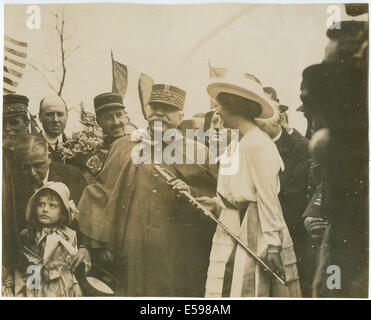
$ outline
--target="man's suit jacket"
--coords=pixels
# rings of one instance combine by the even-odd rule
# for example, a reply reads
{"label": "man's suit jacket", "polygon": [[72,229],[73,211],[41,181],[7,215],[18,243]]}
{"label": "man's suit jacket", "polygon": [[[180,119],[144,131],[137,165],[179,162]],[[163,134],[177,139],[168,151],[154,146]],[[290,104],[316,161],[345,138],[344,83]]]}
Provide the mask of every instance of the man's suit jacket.
{"label": "man's suit jacket", "polygon": [[[48,143],[48,150],[50,154],[49,156],[52,161],[64,163],[63,162],[61,153],[53,148],[51,144]],[[67,136],[63,133],[62,134],[62,139],[64,145],[68,140]],[[58,140],[58,149],[62,147]],[[41,135],[43,136],[43,134],[41,131],[40,134]]]}
{"label": "man's suit jacket", "polygon": [[298,139],[305,139],[305,138],[299,131],[294,128],[291,130],[293,130],[291,134],[291,136],[292,136]]}
{"label": "man's suit jacket", "polygon": [[[49,169],[48,181],[62,182],[69,188],[70,192],[70,199],[74,201],[77,205],[80,199],[82,192],[86,185],[86,181],[83,175],[79,169],[75,167],[57,162],[51,162]],[[26,224],[25,217],[25,210],[28,201],[34,192],[32,186],[25,183],[21,177],[16,177],[15,188],[16,210],[17,219],[17,223],[19,231],[25,228]]]}
{"label": "man's suit jacket", "polygon": [[287,131],[282,127],[282,133],[280,138],[275,142],[285,166],[285,170],[280,173],[280,180],[281,190],[279,196],[285,220],[294,242],[295,243],[296,238],[306,233],[302,222],[302,215],[304,212],[308,201],[306,197],[306,192],[307,182],[310,164],[310,156],[307,139],[303,138],[297,138],[293,135],[289,135]]}

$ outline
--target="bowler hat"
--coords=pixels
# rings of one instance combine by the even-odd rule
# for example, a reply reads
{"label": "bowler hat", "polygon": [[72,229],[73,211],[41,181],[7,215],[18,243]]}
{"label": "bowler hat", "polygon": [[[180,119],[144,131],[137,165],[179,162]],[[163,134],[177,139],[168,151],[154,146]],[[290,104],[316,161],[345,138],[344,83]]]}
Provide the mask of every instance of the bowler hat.
{"label": "bowler hat", "polygon": [[94,99],[94,105],[95,111],[96,113],[105,109],[116,107],[120,107],[124,109],[125,107],[123,104],[123,99],[121,95],[117,93],[109,92],[105,93],[104,93],[97,95]]}
{"label": "bowler hat", "polygon": [[[301,89],[301,93],[300,97],[304,105],[310,101],[313,102],[317,102],[321,101],[325,99],[330,95],[331,90],[331,84],[337,82],[338,77],[338,73],[340,66],[336,64],[332,63],[326,63],[324,62],[319,64],[315,64],[305,68],[302,74],[302,80],[300,88]],[[300,106],[296,111],[304,111],[304,107]]]}
{"label": "bowler hat", "polygon": [[[263,90],[266,93],[270,96],[272,100],[276,101],[278,104],[280,100],[278,98],[277,93],[275,89],[271,87],[264,87]],[[289,107],[285,105],[279,104],[278,106],[280,113],[286,112],[289,108]]]}
{"label": "bowler hat", "polygon": [[289,108],[287,105],[283,105],[281,103],[278,107],[281,114],[282,113],[286,112]]}
{"label": "bowler hat", "polygon": [[305,110],[304,104],[300,105],[296,110],[297,111],[302,112],[306,111]]}
{"label": "bowler hat", "polygon": [[269,95],[270,95],[271,99],[277,102],[279,102],[279,100],[277,96],[277,93],[275,89],[271,87],[265,87],[264,86],[263,91]]}
{"label": "bowler hat", "polygon": [[161,84],[153,84],[151,95],[149,100],[149,104],[153,106],[153,103],[160,103],[172,106],[180,110],[183,110],[185,101],[186,93],[185,91],[177,87],[171,85]]}
{"label": "bowler hat", "polygon": [[368,3],[348,3],[344,4],[346,9],[346,13],[351,16],[356,16],[368,13]]}
{"label": "bowler hat", "polygon": [[317,110],[323,113],[328,113],[328,117],[335,110],[339,111],[341,109],[353,112],[360,108],[355,102],[359,98],[362,103],[358,102],[359,105],[367,104],[367,81],[368,75],[364,72],[360,72],[351,66],[338,63],[322,62],[321,64],[313,65],[307,68],[303,72],[303,80],[301,86],[301,93],[300,97],[305,107],[306,111],[312,110],[313,111]]}
{"label": "bowler hat", "polygon": [[29,100],[26,96],[22,95],[14,94],[8,94],[3,96],[3,117],[11,117],[18,116],[24,114],[26,114],[28,110],[28,104]]}

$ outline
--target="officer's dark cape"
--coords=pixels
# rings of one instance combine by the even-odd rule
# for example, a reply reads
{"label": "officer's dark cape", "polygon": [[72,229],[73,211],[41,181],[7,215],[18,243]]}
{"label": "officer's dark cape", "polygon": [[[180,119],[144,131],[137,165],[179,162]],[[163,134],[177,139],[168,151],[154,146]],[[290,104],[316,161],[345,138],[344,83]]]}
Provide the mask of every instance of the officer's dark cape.
{"label": "officer's dark cape", "polygon": [[[85,188],[79,203],[79,213],[77,217],[80,226],[80,230],[85,236],[98,241],[104,242],[110,247],[117,248],[117,241],[122,238],[122,230],[117,230],[118,219],[122,219],[122,211],[119,206],[123,201],[123,197],[131,197],[134,191],[136,166],[132,161],[131,156],[131,152],[138,142],[132,141],[130,136],[118,139],[113,143],[103,169],[94,181]],[[172,171],[181,179],[191,187],[191,191],[194,196],[215,196],[216,192],[216,187],[217,169],[215,165],[191,164],[177,164],[171,166]],[[202,148],[207,154],[207,147]],[[194,154],[196,158],[196,152]]]}

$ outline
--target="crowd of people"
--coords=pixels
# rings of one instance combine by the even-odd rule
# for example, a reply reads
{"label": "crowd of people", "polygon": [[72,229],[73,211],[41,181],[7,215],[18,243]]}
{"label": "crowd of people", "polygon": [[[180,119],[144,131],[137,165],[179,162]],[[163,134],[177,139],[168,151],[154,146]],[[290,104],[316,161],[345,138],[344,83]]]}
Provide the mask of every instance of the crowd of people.
{"label": "crowd of people", "polygon": [[[305,137],[290,125],[287,113],[288,107],[281,104],[275,89],[265,86],[253,75],[228,72],[223,79],[212,79],[206,90],[216,104],[216,109],[205,114],[204,130],[215,129],[205,144],[193,141],[194,149],[180,148],[182,163],[160,163],[175,177],[166,181],[156,169],[155,152],[149,152],[147,161],[138,164],[133,161],[132,152],[140,144],[146,144],[150,150],[165,150],[170,141],[156,142],[156,121],[162,121],[162,131],[178,128],[179,147],[190,144],[184,133],[186,129],[197,129],[194,122],[182,119],[186,92],[174,85],[154,84],[149,102],[148,129],[150,139],[136,138],[124,131],[127,121],[122,96],[111,92],[94,97],[96,120],[103,133],[105,150],[102,167],[96,175],[88,177],[83,164],[61,158],[57,150],[69,140],[64,132],[68,118],[67,106],[59,96],[46,97],[40,101],[39,119],[42,125],[41,133],[31,127],[28,115],[28,97],[12,93],[3,96],[3,184],[2,223],[3,227],[2,296],[22,296],[31,297],[54,296],[65,297],[78,296],[225,297],[368,297],[368,101],[368,26],[367,22],[345,21],[338,28],[329,28],[327,35],[329,39],[322,63],[307,67],[303,72],[300,97],[303,103],[296,111],[303,113],[308,122]],[[262,267],[258,261],[186,198],[184,194],[191,194],[200,205],[231,230],[286,283],[281,283]],[[209,159],[208,147],[212,148],[211,139],[228,139],[228,145],[215,164]],[[337,266],[341,273],[341,286],[329,286],[329,266]],[[239,130],[238,143],[233,145],[229,136],[217,135],[221,128]],[[238,164],[237,174],[223,174],[220,166],[236,159]],[[197,163],[200,152],[205,156],[205,163]],[[32,271],[40,270],[38,279]]]}

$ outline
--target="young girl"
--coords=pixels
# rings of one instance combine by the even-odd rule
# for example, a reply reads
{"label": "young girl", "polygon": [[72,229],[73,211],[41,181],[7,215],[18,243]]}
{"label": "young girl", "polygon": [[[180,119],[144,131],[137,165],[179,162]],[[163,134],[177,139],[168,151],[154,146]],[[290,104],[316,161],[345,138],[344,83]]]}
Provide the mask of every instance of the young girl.
{"label": "young girl", "polygon": [[73,201],[70,201],[70,192],[66,185],[60,182],[48,182],[45,186],[39,189],[30,199],[27,205],[25,216],[28,223],[27,228],[21,232],[21,256],[15,276],[15,290],[17,296],[36,297],[65,297],[82,296],[81,290],[77,281],[70,267],[71,259],[78,252],[76,232],[70,228],[71,222],[76,211]]}

